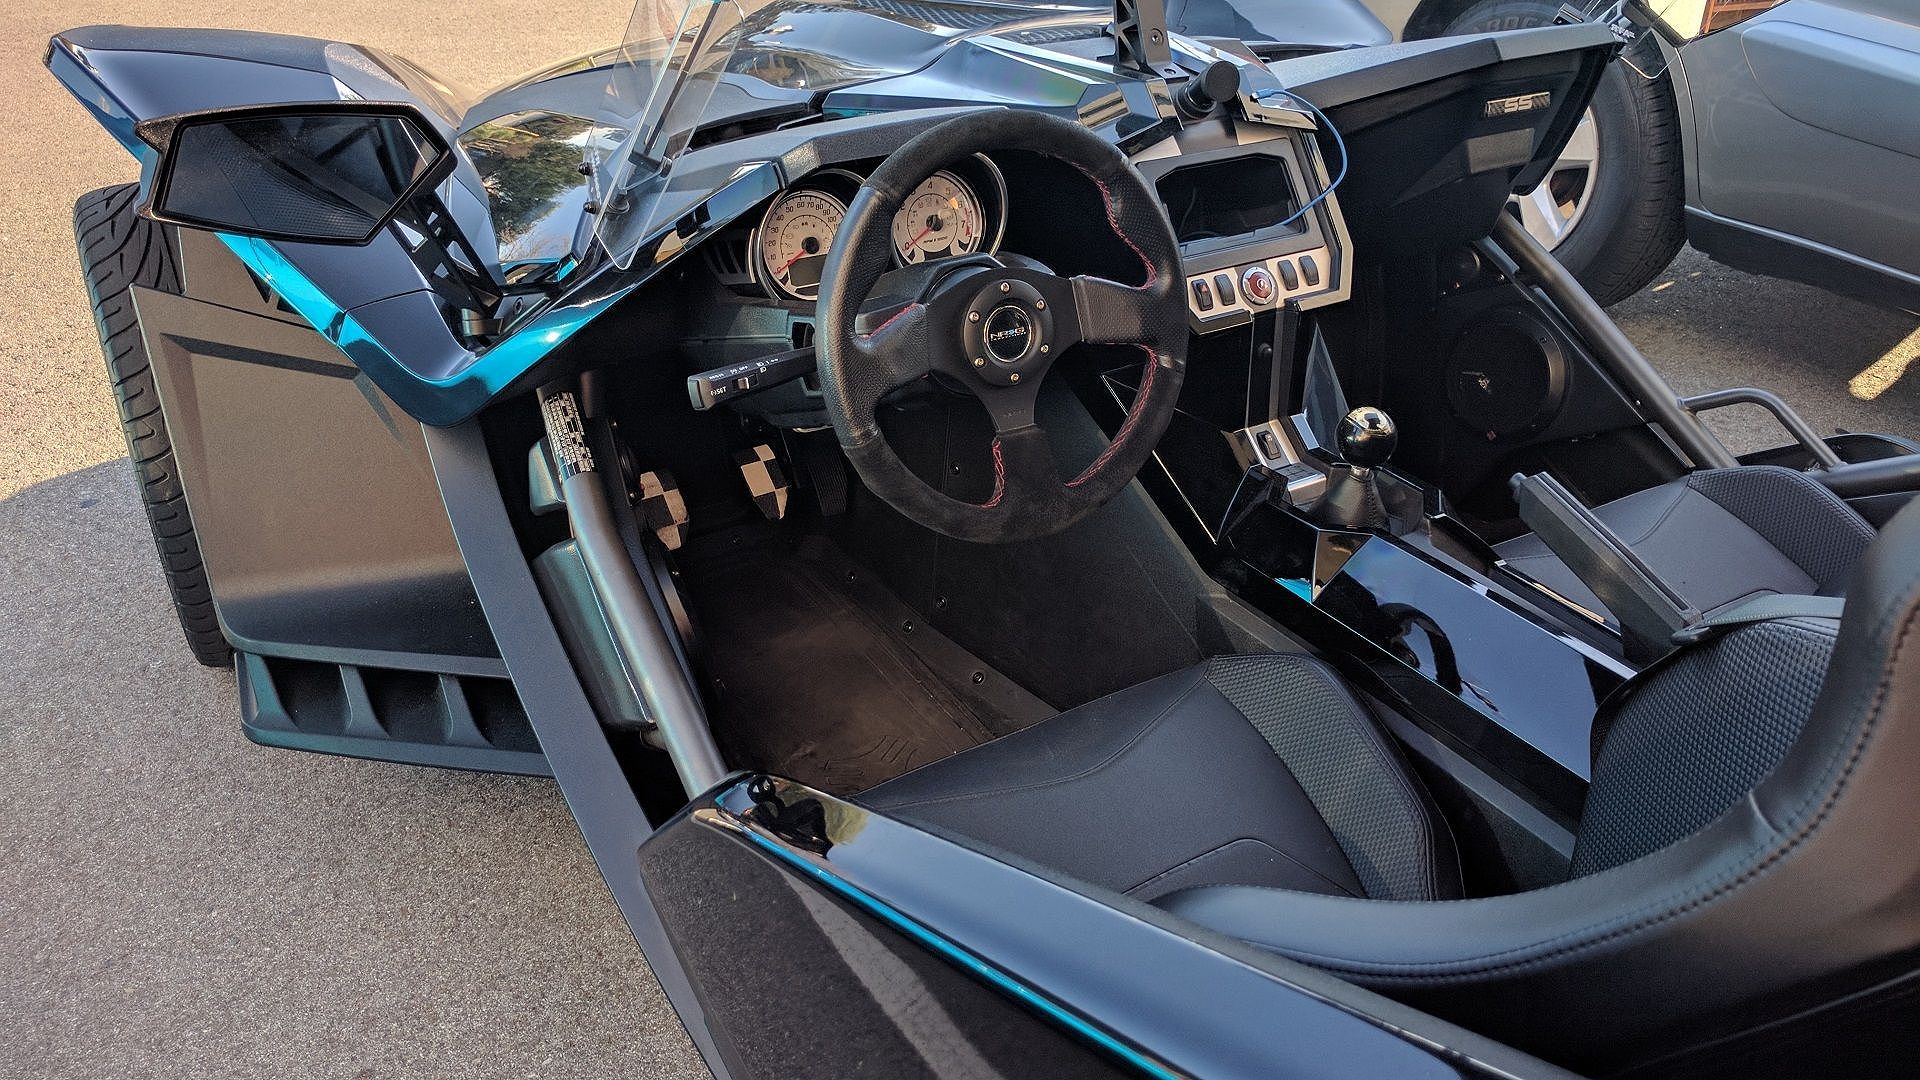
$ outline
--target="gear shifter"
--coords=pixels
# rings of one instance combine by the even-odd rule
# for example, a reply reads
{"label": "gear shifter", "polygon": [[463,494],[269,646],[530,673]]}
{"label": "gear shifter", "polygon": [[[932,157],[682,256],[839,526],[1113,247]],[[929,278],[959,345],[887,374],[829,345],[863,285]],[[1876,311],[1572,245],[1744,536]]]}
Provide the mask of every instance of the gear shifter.
{"label": "gear shifter", "polygon": [[1362,530],[1383,528],[1387,523],[1387,515],[1380,496],[1375,469],[1389,460],[1397,445],[1397,430],[1393,420],[1382,410],[1368,405],[1351,411],[1338,425],[1336,435],[1343,461],[1331,466],[1326,492],[1312,507],[1312,516],[1321,523],[1339,528]]}

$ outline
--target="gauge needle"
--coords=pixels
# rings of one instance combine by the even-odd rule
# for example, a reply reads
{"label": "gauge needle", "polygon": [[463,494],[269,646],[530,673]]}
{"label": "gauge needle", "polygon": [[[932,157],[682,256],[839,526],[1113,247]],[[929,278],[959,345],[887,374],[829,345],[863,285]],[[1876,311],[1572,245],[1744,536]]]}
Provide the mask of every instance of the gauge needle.
{"label": "gauge needle", "polygon": [[776,273],[776,276],[784,276],[790,269],[794,265],[801,259],[808,256],[810,253],[803,249],[783,263]]}
{"label": "gauge needle", "polygon": [[930,225],[921,230],[918,234],[908,241],[904,247],[904,250],[909,251],[913,250],[918,244],[923,239],[934,230],[934,226]]}

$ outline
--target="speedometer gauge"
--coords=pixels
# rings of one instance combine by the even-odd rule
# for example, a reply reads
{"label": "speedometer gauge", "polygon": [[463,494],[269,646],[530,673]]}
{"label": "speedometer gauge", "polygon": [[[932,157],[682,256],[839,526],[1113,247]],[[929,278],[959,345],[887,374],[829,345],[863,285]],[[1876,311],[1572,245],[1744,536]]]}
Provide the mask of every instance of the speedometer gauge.
{"label": "speedometer gauge", "polygon": [[794,299],[812,300],[817,298],[821,275],[835,234],[846,214],[846,204],[824,191],[803,189],[789,193],[771,207],[762,222],[759,234],[759,255],[766,280],[777,290]]}
{"label": "speedometer gauge", "polygon": [[985,215],[979,197],[968,183],[952,172],[943,170],[932,175],[911,193],[895,216],[892,225],[892,237],[896,257],[903,266],[930,260],[974,253],[981,250]]}

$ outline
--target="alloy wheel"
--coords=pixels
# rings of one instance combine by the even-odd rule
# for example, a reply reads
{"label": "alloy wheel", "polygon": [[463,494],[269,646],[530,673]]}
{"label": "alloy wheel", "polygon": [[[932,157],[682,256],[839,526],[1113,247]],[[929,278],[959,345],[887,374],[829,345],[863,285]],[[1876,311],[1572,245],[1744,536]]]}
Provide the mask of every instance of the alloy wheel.
{"label": "alloy wheel", "polygon": [[1594,111],[1588,108],[1561,154],[1540,183],[1532,191],[1511,197],[1509,207],[1531,235],[1550,251],[1562,244],[1583,218],[1595,189],[1600,169],[1598,125]]}

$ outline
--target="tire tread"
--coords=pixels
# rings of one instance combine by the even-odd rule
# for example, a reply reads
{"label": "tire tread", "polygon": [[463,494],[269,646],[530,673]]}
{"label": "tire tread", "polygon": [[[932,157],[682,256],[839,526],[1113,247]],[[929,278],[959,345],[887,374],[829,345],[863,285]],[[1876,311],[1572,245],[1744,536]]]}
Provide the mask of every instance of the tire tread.
{"label": "tire tread", "polygon": [[169,435],[130,292],[136,285],[174,293],[181,292],[178,256],[164,226],[137,215],[138,185],[126,184],[98,189],[78,199],[74,211],[74,232],[107,372],[117,406],[133,472],[139,484],[149,526],[183,634],[195,658],[204,665],[222,667],[232,664],[232,649],[219,626],[201,553],[177,470]]}

